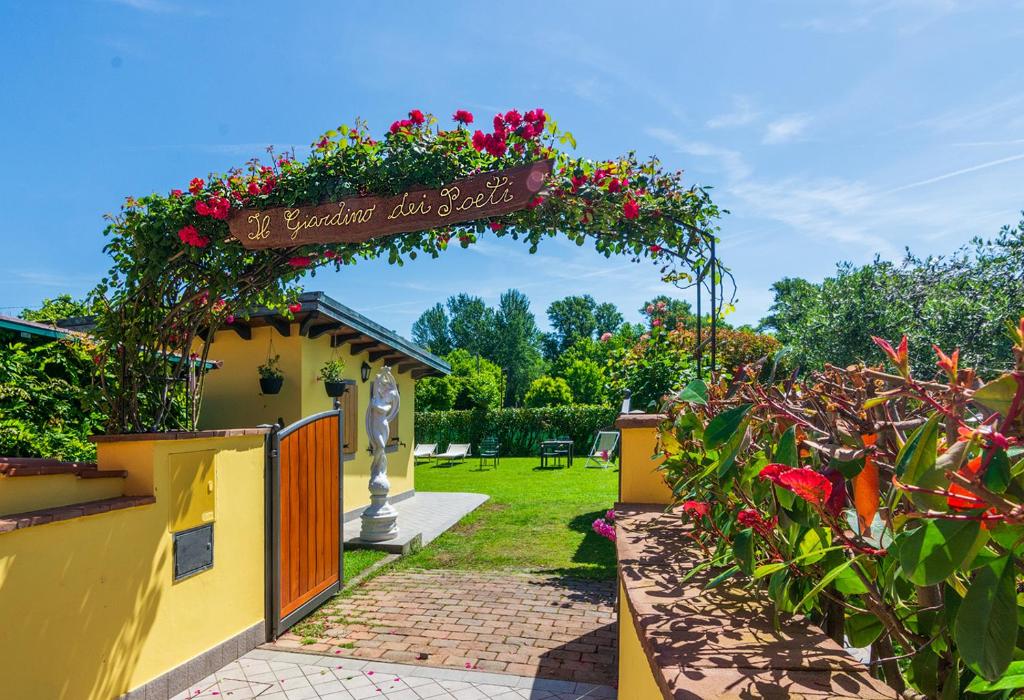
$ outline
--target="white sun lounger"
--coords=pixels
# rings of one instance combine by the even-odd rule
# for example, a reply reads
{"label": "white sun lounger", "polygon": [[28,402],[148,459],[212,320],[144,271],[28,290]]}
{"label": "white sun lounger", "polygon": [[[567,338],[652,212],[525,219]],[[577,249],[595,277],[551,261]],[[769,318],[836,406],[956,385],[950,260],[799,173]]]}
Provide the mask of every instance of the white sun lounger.
{"label": "white sun lounger", "polygon": [[470,444],[463,444],[451,443],[445,452],[433,455],[438,459],[450,463],[464,460],[470,456]]}

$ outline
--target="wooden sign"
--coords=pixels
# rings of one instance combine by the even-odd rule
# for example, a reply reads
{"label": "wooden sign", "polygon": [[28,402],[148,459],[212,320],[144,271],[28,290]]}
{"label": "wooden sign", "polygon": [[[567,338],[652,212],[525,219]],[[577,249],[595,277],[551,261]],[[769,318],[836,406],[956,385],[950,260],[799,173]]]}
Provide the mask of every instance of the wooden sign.
{"label": "wooden sign", "polygon": [[526,208],[541,189],[552,169],[553,160],[545,160],[510,169],[478,174],[435,189],[420,189],[385,197],[370,196],[348,198],[342,201],[306,207],[238,210],[229,219],[230,233],[247,248],[254,249],[289,247],[322,243],[358,243],[391,234],[432,229],[450,224],[499,216]]}

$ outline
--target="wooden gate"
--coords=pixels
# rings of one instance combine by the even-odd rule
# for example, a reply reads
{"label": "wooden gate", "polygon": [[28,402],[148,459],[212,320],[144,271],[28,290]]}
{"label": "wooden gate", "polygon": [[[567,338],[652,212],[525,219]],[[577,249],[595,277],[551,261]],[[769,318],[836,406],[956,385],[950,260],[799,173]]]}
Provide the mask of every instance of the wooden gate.
{"label": "wooden gate", "polygon": [[269,437],[267,492],[268,515],[267,522],[267,623],[268,640],[276,638],[341,588],[343,539],[342,480],[343,412],[339,409],[310,416],[282,429],[273,431]]}

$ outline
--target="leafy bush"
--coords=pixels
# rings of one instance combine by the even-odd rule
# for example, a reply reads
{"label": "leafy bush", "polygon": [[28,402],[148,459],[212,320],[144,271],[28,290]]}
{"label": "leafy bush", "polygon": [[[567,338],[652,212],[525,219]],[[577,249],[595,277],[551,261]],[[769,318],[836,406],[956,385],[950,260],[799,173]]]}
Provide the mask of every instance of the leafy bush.
{"label": "leafy bush", "polygon": [[697,568],[725,567],[711,585],[740,576],[769,597],[779,612],[804,613],[825,624],[838,642],[871,647],[888,684],[901,691],[907,684],[926,696],[947,698],[1023,687],[1024,651],[1018,595],[1024,579],[1024,319],[1011,329],[1015,370],[982,384],[973,370],[960,368],[958,351],[948,355],[935,348],[942,382],[915,380],[907,337],[894,347],[878,337],[873,340],[895,369],[894,374],[861,365],[829,367],[802,382],[757,382],[753,368],[732,382],[707,387],[698,379],[690,383],[672,406],[660,436],[664,472],[705,556]]}
{"label": "leafy bush", "polygon": [[95,458],[95,449],[87,437],[101,431],[106,417],[100,410],[92,380],[95,371],[91,345],[87,340],[73,337],[32,345],[0,338],[0,456],[42,457],[75,461],[88,461]]}
{"label": "leafy bush", "polygon": [[573,403],[573,394],[564,378],[558,377],[543,376],[536,379],[532,382],[526,393],[524,401],[525,407],[536,408],[556,406],[566,406]]}
{"label": "leafy bush", "polygon": [[437,443],[441,445],[470,442],[475,448],[483,437],[497,436],[503,455],[536,455],[541,440],[567,435],[574,441],[578,452],[589,448],[595,431],[612,426],[618,414],[617,408],[575,405],[545,408],[506,408],[481,411],[454,411],[416,412],[416,443]]}

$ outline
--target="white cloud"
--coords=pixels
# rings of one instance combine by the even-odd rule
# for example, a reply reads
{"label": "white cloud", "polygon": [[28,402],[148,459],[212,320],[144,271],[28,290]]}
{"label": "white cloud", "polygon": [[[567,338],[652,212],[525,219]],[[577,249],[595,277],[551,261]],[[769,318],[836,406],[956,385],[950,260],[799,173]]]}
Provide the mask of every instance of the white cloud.
{"label": "white cloud", "polygon": [[922,180],[899,186],[888,190],[883,194],[890,194],[935,183],[962,175],[986,169],[1000,165],[1024,159],[1024,153],[1003,158],[959,169]]}
{"label": "white cloud", "polygon": [[705,142],[687,140],[671,130],[660,127],[650,127],[645,130],[647,134],[679,152],[694,156],[710,158],[717,161],[719,168],[724,171],[731,180],[743,180],[750,176],[752,171],[740,152],[735,150],[721,147]]}
{"label": "white cloud", "polygon": [[741,96],[733,97],[733,111],[719,115],[710,119],[706,122],[706,126],[711,129],[740,127],[748,125],[757,120],[760,116],[760,112],[755,110],[751,101],[747,98]]}
{"label": "white cloud", "polygon": [[766,144],[778,144],[791,141],[799,137],[806,129],[812,120],[807,115],[797,114],[781,118],[768,124],[762,141]]}

